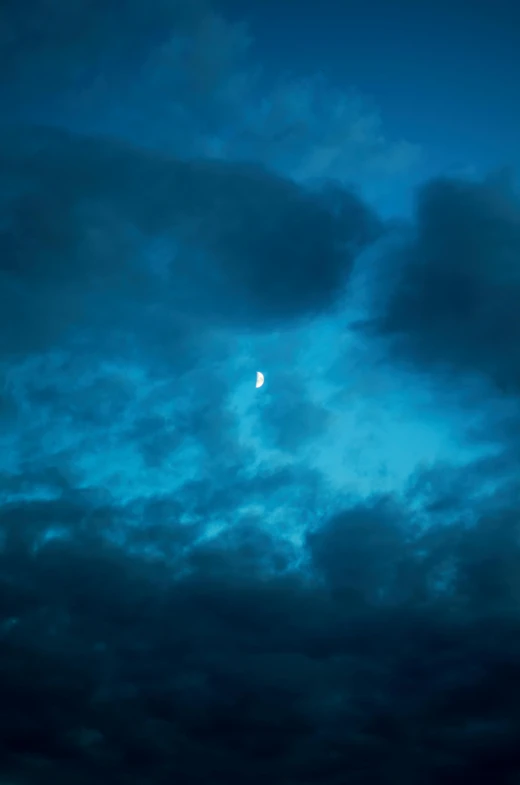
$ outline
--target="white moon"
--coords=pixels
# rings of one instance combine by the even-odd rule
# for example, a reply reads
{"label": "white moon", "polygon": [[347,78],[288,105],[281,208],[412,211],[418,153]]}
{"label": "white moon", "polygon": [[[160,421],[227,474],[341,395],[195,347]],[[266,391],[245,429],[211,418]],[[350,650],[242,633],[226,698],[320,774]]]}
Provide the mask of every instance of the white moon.
{"label": "white moon", "polygon": [[264,383],[264,376],[261,372],[257,372],[256,377],[256,388],[260,388]]}

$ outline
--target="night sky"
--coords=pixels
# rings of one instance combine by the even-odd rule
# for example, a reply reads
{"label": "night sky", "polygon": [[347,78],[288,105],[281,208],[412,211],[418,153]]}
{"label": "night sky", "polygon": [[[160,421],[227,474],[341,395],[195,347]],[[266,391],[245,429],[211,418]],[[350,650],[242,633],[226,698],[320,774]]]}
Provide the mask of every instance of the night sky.
{"label": "night sky", "polygon": [[[520,5],[513,1],[279,0],[127,0],[2,0],[0,24],[0,785],[520,785],[520,191]],[[255,389],[256,372],[265,374],[265,385]]]}

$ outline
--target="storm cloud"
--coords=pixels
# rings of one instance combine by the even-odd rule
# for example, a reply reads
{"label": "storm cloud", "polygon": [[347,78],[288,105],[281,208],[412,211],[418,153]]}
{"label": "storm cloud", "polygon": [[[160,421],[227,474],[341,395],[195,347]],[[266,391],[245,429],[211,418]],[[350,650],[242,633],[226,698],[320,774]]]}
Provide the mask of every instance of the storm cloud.
{"label": "storm cloud", "polygon": [[[93,781],[162,782],[172,777],[182,782],[216,781],[339,782],[347,775],[353,782],[414,780],[462,782],[492,775],[497,782],[510,782],[506,774],[518,764],[518,605],[520,590],[514,564],[518,557],[517,526],[505,512],[475,519],[471,531],[453,527],[422,535],[407,512],[384,498],[348,509],[317,527],[309,538],[307,567],[297,567],[294,547],[284,538],[243,524],[207,543],[196,527],[152,524],[156,514],[146,505],[139,512],[140,547],[152,547],[149,557],[130,554],[131,535],[124,547],[111,542],[114,532],[130,528],[131,510],[78,497],[71,490],[55,502],[24,502],[4,506],[2,564],[2,739],[4,770],[31,781]],[[163,522],[180,511],[167,504],[158,512]],[[52,539],[43,536],[49,524],[56,530]]]}
{"label": "storm cloud", "polygon": [[504,174],[479,182],[456,180],[438,180],[423,187],[418,197],[414,240],[404,248],[397,264],[391,266],[398,269],[397,281],[386,276],[385,283],[391,289],[387,308],[378,325],[378,330],[391,337],[396,353],[422,370],[443,370],[452,373],[481,374],[502,390],[518,393],[520,380],[520,322],[517,305],[520,289],[520,204],[511,179]]}
{"label": "storm cloud", "polygon": [[150,319],[149,309],[155,309],[157,323],[169,313],[190,315],[206,325],[224,321],[246,325],[271,324],[315,313],[331,305],[342,292],[357,254],[380,233],[380,223],[371,210],[354,195],[332,187],[321,193],[313,193],[260,167],[207,161],[182,161],[130,147],[116,141],[82,138],[49,128],[4,133],[2,150],[3,196],[2,266],[4,303],[4,347],[44,343],[85,327],[124,329],[130,319]]}

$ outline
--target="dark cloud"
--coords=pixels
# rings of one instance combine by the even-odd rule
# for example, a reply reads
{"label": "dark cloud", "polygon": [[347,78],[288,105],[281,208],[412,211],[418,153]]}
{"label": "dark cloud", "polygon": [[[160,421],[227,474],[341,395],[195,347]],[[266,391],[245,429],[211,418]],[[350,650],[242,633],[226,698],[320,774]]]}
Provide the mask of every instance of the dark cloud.
{"label": "dark cloud", "polygon": [[[312,555],[313,562],[335,592],[346,597],[357,597],[360,602],[391,603],[395,601],[394,593],[398,588],[399,578],[410,578],[406,574],[400,575],[400,567],[410,561],[406,537],[413,538],[413,524],[406,518],[406,533],[403,527],[403,511],[396,507],[387,499],[379,499],[369,506],[365,504],[354,507],[333,517],[317,531],[309,533],[307,539]],[[397,597],[402,602],[402,595]]]}
{"label": "dark cloud", "polygon": [[398,280],[392,290],[386,312],[378,324],[378,330],[391,337],[393,346],[398,355],[429,371],[443,369],[449,373],[483,374],[501,389],[517,393],[520,388],[520,322],[517,305],[520,294],[520,204],[507,177],[498,176],[479,183],[456,180],[439,180],[425,185],[418,199],[416,237],[403,251]]}
{"label": "dark cloud", "polygon": [[[198,528],[179,524],[182,506],[173,499],[126,508],[109,501],[101,505],[69,488],[54,500],[5,504],[2,512],[0,662],[2,771],[16,782],[100,782],[163,783],[173,778],[180,782],[321,782],[438,782],[462,783],[492,779],[506,785],[518,766],[518,649],[520,588],[514,566],[519,554],[516,517],[504,511],[478,519],[471,530],[453,526],[420,533],[406,509],[387,498],[354,505],[315,529],[308,539],[311,570],[296,567],[294,547],[281,536],[245,522],[208,540]],[[138,533],[117,544],[113,534],[125,530]],[[60,528],[60,539],[47,539],[45,533]]]}
{"label": "dark cloud", "polygon": [[[44,348],[72,330],[125,335],[139,319],[140,330],[159,343],[175,341],[177,322],[185,329],[190,319],[210,323],[216,320],[247,324],[272,323],[328,308],[343,287],[357,253],[378,234],[378,221],[355,196],[335,190],[317,196],[260,168],[213,162],[185,162],[133,149],[114,141],[83,138],[52,130],[27,130],[4,136],[1,167],[8,184],[3,192],[2,271],[4,299],[2,336],[5,349]],[[159,267],[151,261],[155,252]]]}

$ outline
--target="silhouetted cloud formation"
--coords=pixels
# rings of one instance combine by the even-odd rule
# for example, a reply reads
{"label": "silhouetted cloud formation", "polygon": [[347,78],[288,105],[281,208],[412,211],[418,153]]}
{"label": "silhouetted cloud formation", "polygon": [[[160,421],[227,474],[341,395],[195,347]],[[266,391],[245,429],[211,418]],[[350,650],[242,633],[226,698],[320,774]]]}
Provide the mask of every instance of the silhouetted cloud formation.
{"label": "silhouetted cloud formation", "polygon": [[388,310],[381,319],[380,329],[394,338],[397,351],[423,369],[434,369],[442,365],[451,372],[482,373],[500,387],[518,393],[520,380],[520,323],[517,305],[520,289],[518,262],[520,255],[520,202],[507,178],[500,176],[481,182],[467,182],[459,180],[442,180],[426,184],[418,198],[416,238],[403,251],[400,278],[390,296]]}
{"label": "silhouetted cloud formation", "polygon": [[[81,138],[47,128],[3,135],[2,171],[12,184],[5,198],[2,248],[4,344],[45,344],[71,327],[125,327],[125,321],[136,321],[137,310],[148,320],[147,308],[153,307],[156,322],[168,312],[185,314],[211,325],[217,320],[246,324],[272,323],[317,312],[331,305],[341,293],[357,254],[381,232],[377,218],[357,197],[334,187],[318,195],[257,167],[216,162],[185,162],[131,148],[115,141]],[[155,249],[160,262],[155,269],[150,259]]]}
{"label": "silhouetted cloud formation", "polygon": [[[17,503],[5,506],[2,515],[2,741],[5,770],[39,782],[92,781],[162,782],[172,777],[181,782],[300,781],[338,782],[347,776],[353,781],[484,781],[509,782],[505,774],[518,765],[518,626],[517,525],[505,511],[476,519],[470,530],[455,526],[422,534],[408,514],[384,498],[348,509],[310,534],[308,567],[296,568],[294,547],[282,537],[240,524],[206,544],[197,528],[153,525],[153,508],[141,508],[140,545],[154,546],[154,557],[130,556],[127,545],[109,542],[120,525],[129,526],[130,511],[108,504],[100,507],[70,491],[59,501]],[[49,523],[61,532],[57,539],[43,539]],[[158,513],[163,522],[174,508],[166,504]]]}

